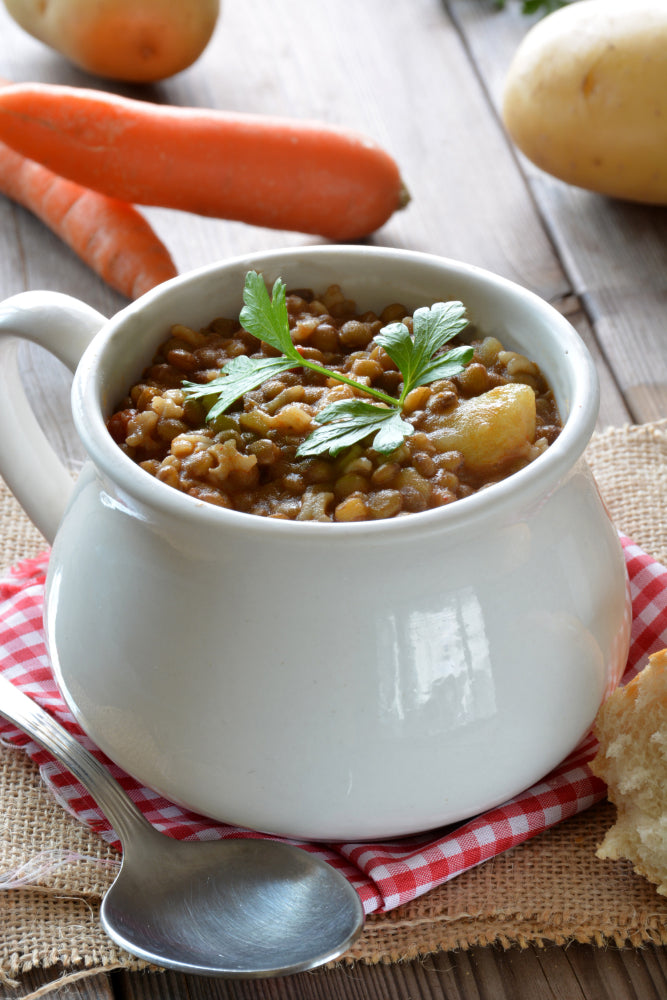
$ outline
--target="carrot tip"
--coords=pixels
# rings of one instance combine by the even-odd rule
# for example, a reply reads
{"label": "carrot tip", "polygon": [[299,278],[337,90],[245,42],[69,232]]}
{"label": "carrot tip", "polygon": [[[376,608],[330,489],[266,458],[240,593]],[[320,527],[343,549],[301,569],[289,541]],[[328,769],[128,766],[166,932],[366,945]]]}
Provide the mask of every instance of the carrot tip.
{"label": "carrot tip", "polygon": [[398,200],[397,210],[402,210],[409,204],[411,200],[411,196],[409,191],[405,184],[402,181],[401,184]]}

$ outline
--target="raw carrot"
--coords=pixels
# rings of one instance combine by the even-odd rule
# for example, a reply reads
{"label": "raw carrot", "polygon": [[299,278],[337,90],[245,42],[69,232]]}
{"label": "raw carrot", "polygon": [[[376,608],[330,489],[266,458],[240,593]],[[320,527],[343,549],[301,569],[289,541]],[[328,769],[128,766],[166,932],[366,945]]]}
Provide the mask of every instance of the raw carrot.
{"label": "raw carrot", "polygon": [[90,190],[54,174],[46,168],[22,156],[0,142],[0,191],[33,213],[70,247],[73,251],[105,281],[128,298],[136,298],[158,284],[176,275],[176,269],[166,248],[153,231],[148,222],[130,205]]}
{"label": "raw carrot", "polygon": [[322,123],[220,111],[157,105],[90,90],[47,84],[17,84],[0,91],[0,139],[55,172],[85,186],[130,203],[161,206],[268,227],[314,234],[336,240],[358,239],[380,227],[408,198],[394,159],[380,147],[359,134]]}
{"label": "raw carrot", "polygon": [[[54,174],[43,166],[26,158],[0,141],[0,192],[35,215],[107,283],[127,297],[133,299],[178,273],[167,249],[154,232],[146,219],[130,205],[92,191]],[[12,85],[0,78],[0,89]]]}

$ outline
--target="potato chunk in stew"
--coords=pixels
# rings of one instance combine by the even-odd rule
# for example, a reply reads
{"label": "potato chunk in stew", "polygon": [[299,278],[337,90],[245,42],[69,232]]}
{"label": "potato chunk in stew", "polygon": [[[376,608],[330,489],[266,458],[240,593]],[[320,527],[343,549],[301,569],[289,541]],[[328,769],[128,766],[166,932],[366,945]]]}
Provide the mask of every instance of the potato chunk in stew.
{"label": "potato chunk in stew", "polygon": [[478,396],[463,400],[450,414],[443,415],[439,429],[432,436],[439,451],[459,451],[465,455],[466,465],[470,470],[480,474],[498,469],[528,453],[535,440],[536,430],[536,406],[535,393],[529,386],[518,383],[509,383],[490,390]]}

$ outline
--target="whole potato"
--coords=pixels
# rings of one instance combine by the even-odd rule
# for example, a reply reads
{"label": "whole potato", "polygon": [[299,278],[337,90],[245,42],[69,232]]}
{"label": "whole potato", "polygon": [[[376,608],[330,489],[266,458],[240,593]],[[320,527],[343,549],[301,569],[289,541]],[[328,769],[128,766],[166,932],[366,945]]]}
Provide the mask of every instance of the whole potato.
{"label": "whole potato", "polygon": [[219,12],[219,0],[47,0],[4,0],[6,8],[17,23],[34,37],[59,52],[80,68],[101,77],[137,83],[153,82],[173,75],[191,65],[201,55],[214,30]]}
{"label": "whole potato", "polygon": [[502,112],[507,131],[520,150],[540,168],[565,182],[613,197],[646,203],[667,204],[667,0],[580,0],[549,15],[532,27],[516,52],[506,80]]}

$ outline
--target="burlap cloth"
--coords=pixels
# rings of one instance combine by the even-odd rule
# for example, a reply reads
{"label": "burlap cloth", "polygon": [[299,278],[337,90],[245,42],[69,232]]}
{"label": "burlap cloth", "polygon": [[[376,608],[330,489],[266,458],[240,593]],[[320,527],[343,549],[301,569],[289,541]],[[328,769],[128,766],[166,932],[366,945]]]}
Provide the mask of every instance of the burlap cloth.
{"label": "burlap cloth", "polygon": [[[383,915],[370,915],[364,932],[349,957],[371,963],[400,961],[433,952],[490,944],[527,946],[575,941],[598,944],[667,943],[667,898],[659,896],[652,885],[634,874],[628,864],[599,861],[594,851],[613,818],[613,806],[603,803],[434,890],[412,903]],[[98,924],[99,900],[114,878],[119,859],[105,843],[57,805],[32,762],[20,750],[0,747],[0,884],[19,887],[0,889],[0,982],[11,988],[16,976],[35,967],[51,968],[57,985],[106,969],[143,967],[109,941]],[[619,528],[663,564],[667,564],[667,420],[656,424],[610,429],[595,435],[587,455],[605,500]],[[45,543],[0,482],[0,568],[43,549]]]}

